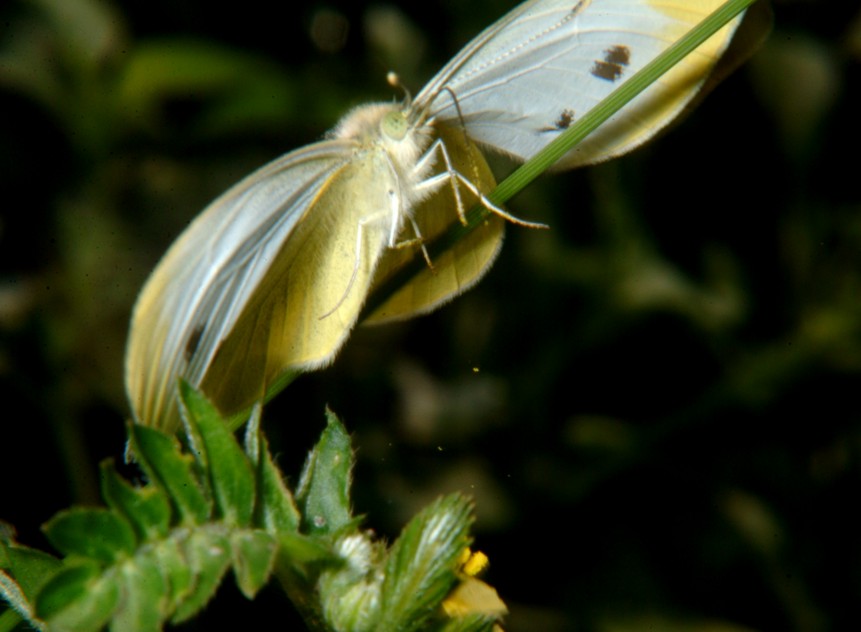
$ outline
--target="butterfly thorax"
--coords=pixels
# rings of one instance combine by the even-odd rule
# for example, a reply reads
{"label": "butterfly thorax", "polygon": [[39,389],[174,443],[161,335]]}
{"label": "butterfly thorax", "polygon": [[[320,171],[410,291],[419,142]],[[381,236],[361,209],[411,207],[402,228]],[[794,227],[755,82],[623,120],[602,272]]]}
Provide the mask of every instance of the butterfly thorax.
{"label": "butterfly thorax", "polygon": [[332,132],[333,138],[354,141],[359,151],[381,149],[385,151],[394,170],[406,190],[412,189],[411,184],[422,180],[430,169],[430,164],[420,170],[416,168],[431,142],[431,127],[426,125],[414,125],[408,118],[409,113],[401,104],[389,103],[378,103],[357,107],[344,116]]}
{"label": "butterfly thorax", "polygon": [[432,139],[430,126],[411,121],[409,106],[393,103],[376,103],[355,108],[342,119],[332,132],[334,139],[351,141],[356,145],[356,154],[373,154],[376,160],[382,158],[390,171],[393,185],[389,192],[389,210],[378,218],[386,225],[387,241],[391,248],[397,244],[404,224],[411,216],[415,206],[431,192],[421,184],[430,175],[435,161],[433,156],[427,155]]}

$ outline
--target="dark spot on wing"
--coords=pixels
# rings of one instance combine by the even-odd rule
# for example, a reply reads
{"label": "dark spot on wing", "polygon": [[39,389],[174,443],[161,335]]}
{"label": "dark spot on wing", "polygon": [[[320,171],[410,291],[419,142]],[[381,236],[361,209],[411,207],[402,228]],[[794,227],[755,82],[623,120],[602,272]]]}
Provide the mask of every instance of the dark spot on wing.
{"label": "dark spot on wing", "polygon": [[630,50],[628,47],[621,45],[616,45],[606,50],[604,60],[605,62],[618,64],[626,67],[630,62]]}
{"label": "dark spot on wing", "polygon": [[185,361],[190,362],[198,348],[200,342],[205,329],[204,325],[198,325],[192,332],[186,344],[184,351]]}
{"label": "dark spot on wing", "polygon": [[550,126],[542,128],[538,131],[545,132],[556,132],[565,130],[570,126],[574,119],[575,113],[573,110],[566,108],[560,114],[554,123]]}
{"label": "dark spot on wing", "polygon": [[574,111],[570,109],[566,109],[562,111],[559,117],[555,123],[555,127],[560,130],[563,130],[568,128],[573,120],[574,116]]}
{"label": "dark spot on wing", "polygon": [[625,68],[630,64],[630,49],[622,45],[615,45],[605,50],[604,55],[602,60],[596,60],[591,72],[592,75],[601,79],[613,82],[624,74]]}

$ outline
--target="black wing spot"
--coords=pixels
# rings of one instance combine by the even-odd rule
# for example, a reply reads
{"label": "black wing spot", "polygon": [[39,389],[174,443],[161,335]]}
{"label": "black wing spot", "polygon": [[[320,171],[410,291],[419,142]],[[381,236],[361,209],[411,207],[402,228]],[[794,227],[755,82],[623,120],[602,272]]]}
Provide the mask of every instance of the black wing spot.
{"label": "black wing spot", "polygon": [[616,45],[609,48],[604,51],[604,56],[602,60],[596,60],[591,72],[592,75],[598,78],[609,81],[614,82],[620,78],[624,73],[625,69],[630,63],[630,49],[622,45]]}
{"label": "black wing spot", "polygon": [[570,109],[566,109],[562,111],[559,117],[555,123],[555,127],[560,130],[568,129],[574,118],[574,111]]}
{"label": "black wing spot", "polygon": [[555,132],[562,131],[568,128],[574,120],[575,114],[574,110],[566,108],[560,114],[556,121],[550,126],[542,128],[538,131],[545,132]]}
{"label": "black wing spot", "polygon": [[613,63],[625,66],[629,65],[630,61],[630,50],[628,47],[621,45],[616,45],[606,50],[605,53],[604,61],[608,63]]}
{"label": "black wing spot", "polygon": [[200,342],[205,329],[204,325],[198,325],[192,332],[186,344],[184,351],[185,361],[190,362],[198,348]]}

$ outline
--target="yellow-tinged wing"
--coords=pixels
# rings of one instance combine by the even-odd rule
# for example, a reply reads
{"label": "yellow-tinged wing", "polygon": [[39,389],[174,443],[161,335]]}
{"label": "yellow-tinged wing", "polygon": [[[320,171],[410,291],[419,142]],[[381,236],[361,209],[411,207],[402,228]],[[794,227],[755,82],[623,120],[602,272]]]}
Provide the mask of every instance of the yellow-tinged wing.
{"label": "yellow-tinged wing", "polygon": [[178,417],[175,399],[177,381],[181,376],[197,386],[203,379],[222,339],[232,330],[259,283],[267,276],[273,261],[318,196],[321,189],[348,164],[353,151],[352,143],[327,141],[290,153],[255,172],[234,186],[206,208],[174,243],[148,279],[134,307],[126,355],[125,378],[135,422],[169,428],[175,427]]}
{"label": "yellow-tinged wing", "polygon": [[[201,383],[203,391],[211,397],[222,412],[228,415],[243,411],[262,398],[272,384],[288,370],[317,368],[330,362],[356,323],[381,256],[388,247],[391,191],[397,190],[398,184],[385,157],[379,151],[369,150],[360,153],[327,180],[279,252],[231,330],[218,348]],[[357,237],[361,225],[361,250],[356,253]]]}

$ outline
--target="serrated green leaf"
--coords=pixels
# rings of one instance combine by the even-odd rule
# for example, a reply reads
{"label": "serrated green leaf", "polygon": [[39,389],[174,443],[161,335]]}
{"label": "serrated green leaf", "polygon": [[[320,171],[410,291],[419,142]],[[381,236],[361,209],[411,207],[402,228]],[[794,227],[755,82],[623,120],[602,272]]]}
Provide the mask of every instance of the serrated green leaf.
{"label": "serrated green leaf", "polygon": [[255,509],[254,524],[261,527],[274,534],[287,531],[297,531],[301,519],[292,494],[287,487],[282,474],[275,463],[270,451],[268,443],[260,428],[261,416],[261,407],[258,403],[253,409],[246,427],[245,442],[245,451],[255,471],[257,494]]}
{"label": "serrated green leaf", "polygon": [[250,525],[254,504],[255,493],[253,472],[247,458],[214,406],[200,393],[183,381],[180,385],[181,404],[185,418],[192,429],[192,433],[200,442],[199,450],[207,465],[206,469],[216,506],[220,515],[228,525],[245,526]]}
{"label": "serrated green leaf", "polygon": [[101,462],[101,484],[102,494],[109,507],[123,515],[130,522],[140,540],[159,539],[166,536],[170,525],[171,513],[170,503],[162,490],[154,485],[143,487],[134,487],[124,480],[116,471],[111,460]]}
{"label": "serrated green leaf", "polygon": [[48,623],[52,632],[81,631],[97,630],[106,624],[113,614],[119,600],[119,591],[116,579],[111,573],[103,573],[101,566],[94,562],[86,562],[72,565],[55,574],[45,585],[38,595],[36,602],[36,616]]}
{"label": "serrated green leaf", "polygon": [[459,556],[469,544],[468,531],[472,521],[471,502],[460,494],[454,494],[438,500],[424,509],[411,520],[392,547],[385,566],[385,579],[383,585],[383,605],[379,630],[416,631],[434,613],[457,580],[455,570]]}
{"label": "serrated green leaf", "polygon": [[268,581],[273,569],[278,551],[277,541],[272,535],[262,531],[254,530],[243,530],[232,533],[230,538],[231,544],[233,570],[236,577],[237,584],[242,592],[248,599],[252,599],[256,594]]}
{"label": "serrated green leaf", "polygon": [[121,564],[117,570],[118,583],[121,587],[121,598],[109,628],[114,632],[159,632],[167,615],[166,608],[167,585],[155,560],[149,555],[139,555]]}
{"label": "serrated green leaf", "polygon": [[0,547],[3,551],[5,560],[2,566],[6,569],[21,589],[28,600],[32,602],[40,589],[62,566],[61,561],[47,553],[27,547],[0,542]]}
{"label": "serrated green leaf", "polygon": [[137,545],[137,539],[131,526],[122,516],[109,510],[100,508],[73,508],[58,513],[43,526],[43,530],[53,546],[65,555],[78,555],[106,563],[110,563],[133,553]]}
{"label": "serrated green leaf", "polygon": [[129,435],[135,455],[152,482],[159,486],[168,496],[177,510],[183,522],[187,524],[199,524],[208,520],[211,513],[211,504],[199,480],[193,472],[193,459],[188,455],[182,454],[175,438],[152,428],[131,424],[129,428]]}
{"label": "serrated green leaf", "polygon": [[229,542],[225,534],[212,528],[199,528],[190,532],[188,537],[180,544],[196,582],[183,602],[178,607],[171,618],[172,623],[178,623],[186,620],[198,612],[214,594],[230,565],[231,558]]}
{"label": "serrated green leaf", "polygon": [[302,522],[303,530],[311,534],[332,534],[345,526],[352,521],[350,506],[349,492],[353,462],[353,455],[349,435],[334,413],[327,410],[327,420],[328,424],[316,446],[309,454],[301,475],[297,493],[297,500],[302,510]]}

